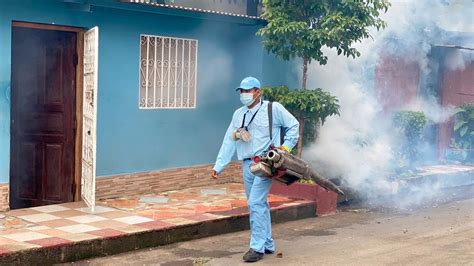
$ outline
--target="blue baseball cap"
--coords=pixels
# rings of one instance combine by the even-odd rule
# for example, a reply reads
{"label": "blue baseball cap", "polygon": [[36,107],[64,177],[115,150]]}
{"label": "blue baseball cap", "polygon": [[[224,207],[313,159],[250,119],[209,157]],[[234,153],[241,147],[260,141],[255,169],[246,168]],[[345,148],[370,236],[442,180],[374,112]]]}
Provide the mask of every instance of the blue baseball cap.
{"label": "blue baseball cap", "polygon": [[236,90],[242,89],[247,90],[251,90],[249,89],[255,88],[260,89],[261,87],[260,81],[257,79],[253,77],[246,77],[241,81],[240,85]]}

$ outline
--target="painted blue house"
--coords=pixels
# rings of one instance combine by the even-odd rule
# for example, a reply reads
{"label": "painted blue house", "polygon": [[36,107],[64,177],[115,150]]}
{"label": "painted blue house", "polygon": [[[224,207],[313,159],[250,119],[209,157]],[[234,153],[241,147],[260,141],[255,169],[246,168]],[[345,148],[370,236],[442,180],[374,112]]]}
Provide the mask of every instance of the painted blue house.
{"label": "painted blue house", "polygon": [[[93,0],[5,0],[0,2],[0,206],[15,208],[80,200],[81,191],[85,200],[95,198],[95,175],[98,181],[118,177],[125,183],[134,183],[134,174],[212,164],[233,111],[240,105],[234,88],[244,76],[258,76],[266,85],[282,83],[290,75],[285,66],[271,56],[267,56],[255,34],[265,22],[256,16],[256,5],[242,1],[228,2],[236,13],[224,12],[229,6],[217,6],[212,10],[193,6],[191,1],[181,1],[184,6],[163,4],[159,1]],[[106,187],[113,193],[118,189],[108,183]],[[264,65],[272,66],[264,70]],[[155,181],[161,177],[153,176]]]}

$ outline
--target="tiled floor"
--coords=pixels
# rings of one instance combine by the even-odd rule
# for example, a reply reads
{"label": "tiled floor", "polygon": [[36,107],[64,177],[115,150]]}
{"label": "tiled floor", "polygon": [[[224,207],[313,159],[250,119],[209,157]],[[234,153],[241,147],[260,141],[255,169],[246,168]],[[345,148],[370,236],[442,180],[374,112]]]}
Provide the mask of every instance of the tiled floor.
{"label": "tiled floor", "polygon": [[[101,201],[102,204],[126,211],[132,211],[142,216],[148,217],[155,220],[174,221],[173,218],[183,218],[199,215],[199,219],[204,219],[212,214],[214,218],[221,216],[227,216],[229,212],[233,211],[237,213],[245,213],[248,211],[244,190],[242,184],[232,184],[216,185],[211,188],[207,187],[190,188],[185,190],[164,192],[157,195],[147,195],[134,197],[110,199]],[[269,195],[269,203],[274,207],[293,201],[287,198],[273,195]]]}
{"label": "tiled floor", "polygon": [[[164,192],[157,195],[147,195],[128,198],[118,198],[99,201],[94,213],[82,202],[76,202],[23,209],[13,210],[3,214],[0,219],[3,223],[3,227],[0,227],[0,255],[24,249],[62,245],[74,242],[99,238],[106,238],[150,230],[154,230],[199,222],[209,220],[219,219],[248,212],[242,184],[234,183],[198,188],[193,188],[177,191]],[[269,195],[269,202],[273,209],[286,206],[296,202],[294,200],[279,196]]]}

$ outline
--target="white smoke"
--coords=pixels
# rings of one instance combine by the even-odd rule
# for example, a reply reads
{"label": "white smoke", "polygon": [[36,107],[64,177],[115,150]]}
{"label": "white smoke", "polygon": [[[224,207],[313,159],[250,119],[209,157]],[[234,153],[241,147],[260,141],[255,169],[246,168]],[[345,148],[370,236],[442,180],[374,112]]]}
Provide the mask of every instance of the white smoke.
{"label": "white smoke", "polygon": [[431,123],[441,123],[445,122],[455,114],[456,109],[452,106],[444,107],[438,104],[436,99],[433,95],[429,95],[422,98],[417,98],[408,103],[403,108],[407,110],[423,112]]}
{"label": "white smoke", "polygon": [[456,49],[452,49],[448,54],[445,60],[445,65],[449,70],[453,71],[464,70],[466,66],[466,62],[470,62],[474,60],[473,55],[474,57],[474,53],[472,51],[468,51]]}
{"label": "white smoke", "polygon": [[[329,56],[328,65],[320,66],[316,63],[310,64],[308,87],[313,88],[321,87],[338,97],[341,107],[341,115],[329,118],[321,128],[317,140],[304,151],[303,156],[310,161],[324,174],[329,177],[340,177],[345,185],[370,197],[394,192],[393,171],[396,164],[393,151],[401,144],[391,122],[392,116],[383,112],[381,102],[385,99],[378,99],[374,89],[374,73],[380,54],[403,59],[408,63],[418,63],[421,77],[429,75],[429,54],[433,45],[441,40],[443,30],[458,31],[473,31],[472,14],[468,16],[466,10],[472,10],[473,1],[423,0],[394,0],[388,12],[381,17],[389,24],[382,32],[372,31],[373,39],[368,39],[354,45],[361,53],[361,57],[355,59],[339,56],[333,51],[326,50],[325,54]],[[423,111],[432,123],[444,122],[452,116],[454,109],[441,107],[434,96],[429,95],[422,98],[414,99],[401,109],[406,110]],[[465,67],[465,61],[472,61],[472,51],[467,53],[456,51],[445,60],[449,69],[461,69]],[[419,195],[413,201],[431,198],[434,190],[429,191],[420,187]],[[415,203],[403,198],[403,204]],[[452,23],[452,18],[457,18],[456,23]],[[396,91],[399,88],[390,88]]]}

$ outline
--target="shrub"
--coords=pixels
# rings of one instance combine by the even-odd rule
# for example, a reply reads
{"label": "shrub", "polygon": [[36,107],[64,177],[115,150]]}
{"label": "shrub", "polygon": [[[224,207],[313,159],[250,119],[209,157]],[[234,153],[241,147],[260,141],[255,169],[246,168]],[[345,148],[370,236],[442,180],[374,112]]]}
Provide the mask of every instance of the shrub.
{"label": "shrub", "polygon": [[452,147],[460,150],[461,156],[463,161],[472,162],[474,161],[474,103],[470,103],[462,106],[457,109],[453,128],[454,132],[454,136],[452,140]]}
{"label": "shrub", "polygon": [[329,116],[335,115],[339,115],[339,106],[337,98],[319,88],[312,90],[305,89],[291,90],[285,86],[278,86],[276,87],[269,87],[263,88],[263,97],[270,101],[276,101],[283,105],[290,112],[296,117],[300,124],[300,136],[297,149],[297,156],[301,158],[301,153],[303,144],[307,144],[315,140],[317,130],[320,124],[322,125]]}
{"label": "shrub", "polygon": [[394,114],[393,119],[395,127],[397,128],[400,135],[401,144],[399,147],[399,157],[403,160],[408,161],[407,165],[411,165],[417,160],[417,156],[419,153],[418,149],[423,139],[423,134],[428,121],[424,113],[423,112],[409,111],[399,111]]}

